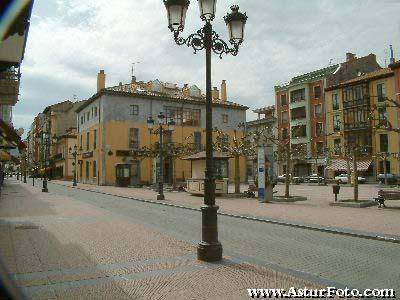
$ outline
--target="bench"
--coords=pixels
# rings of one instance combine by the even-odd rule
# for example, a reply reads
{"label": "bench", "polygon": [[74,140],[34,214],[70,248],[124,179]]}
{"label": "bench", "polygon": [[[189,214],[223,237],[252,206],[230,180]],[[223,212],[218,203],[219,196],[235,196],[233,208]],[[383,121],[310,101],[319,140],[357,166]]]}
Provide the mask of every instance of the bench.
{"label": "bench", "polygon": [[385,191],[387,190],[379,190],[378,193],[378,197],[374,200],[379,204],[378,207],[386,207],[384,203],[387,200],[400,200],[400,191],[395,191],[391,190]]}

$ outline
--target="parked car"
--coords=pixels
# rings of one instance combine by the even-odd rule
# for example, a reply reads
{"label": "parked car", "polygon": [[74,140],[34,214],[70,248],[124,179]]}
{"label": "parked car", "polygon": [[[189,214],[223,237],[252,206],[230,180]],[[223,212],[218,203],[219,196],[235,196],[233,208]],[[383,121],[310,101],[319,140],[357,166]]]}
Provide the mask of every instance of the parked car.
{"label": "parked car", "polygon": [[[342,173],[344,174],[341,174],[337,176],[334,177],[335,181],[339,183],[343,183],[347,184],[348,182],[348,177],[346,173]],[[366,181],[366,179],[364,177],[360,176],[358,176],[358,183],[365,183]]]}
{"label": "parked car", "polygon": [[311,175],[307,177],[307,182],[312,183],[321,183],[325,181],[325,178],[320,176],[317,174],[311,174]]}
{"label": "parked car", "polygon": [[[397,184],[398,180],[398,176],[395,175],[390,173],[387,173],[386,175],[388,183],[389,184]],[[385,182],[385,174],[378,174],[378,176],[377,178],[379,183],[384,184]]]}
{"label": "parked car", "polygon": [[[304,182],[304,179],[301,177],[297,177],[295,176],[291,178],[291,182],[295,183],[299,183]],[[279,175],[277,178],[277,182],[280,182],[285,183],[286,181],[286,174],[282,174],[284,175]],[[291,177],[291,174],[288,175]]]}

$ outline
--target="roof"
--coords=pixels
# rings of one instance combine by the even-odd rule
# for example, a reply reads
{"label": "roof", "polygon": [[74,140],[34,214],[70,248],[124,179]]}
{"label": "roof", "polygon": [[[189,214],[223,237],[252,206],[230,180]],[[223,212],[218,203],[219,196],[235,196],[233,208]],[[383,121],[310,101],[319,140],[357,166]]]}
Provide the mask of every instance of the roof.
{"label": "roof", "polygon": [[272,110],[273,111],[275,111],[275,105],[271,105],[269,106],[268,106],[260,108],[253,110],[254,113],[261,113],[268,112]]}
{"label": "roof", "polygon": [[325,89],[327,91],[336,89],[342,87],[355,84],[357,83],[361,83],[382,78],[389,77],[394,75],[394,73],[391,69],[387,68],[382,68],[357,77],[343,82],[337,85],[332,86]]}
{"label": "roof", "polygon": [[246,122],[246,125],[249,127],[260,125],[265,125],[276,122],[277,119],[274,117],[269,116],[269,117]]}
{"label": "roof", "polygon": [[322,79],[332,74],[338,69],[339,65],[340,64],[338,64],[326,67],[310,72],[297,76],[293,77],[289,83],[282,85],[278,85],[274,87],[276,91],[281,89],[286,88],[292,85],[296,85],[302,83],[310,82]]}
{"label": "roof", "polygon": [[[201,104],[205,105],[205,98],[189,97],[191,96],[173,95],[164,93],[152,92],[140,89],[137,89],[129,91],[121,91],[108,88],[100,91],[87,100],[87,101],[76,109],[77,114],[103,95],[128,97],[132,98],[139,97],[143,98],[165,100],[173,102],[187,103],[194,104]],[[239,104],[233,102],[225,101],[219,101],[217,102],[213,102],[213,106],[230,108],[232,109],[245,110],[249,109],[249,107]]]}
{"label": "roof", "polygon": [[395,69],[400,68],[400,60],[398,60],[398,61],[391,64],[389,66],[392,70]]}
{"label": "roof", "polygon": [[[202,160],[206,159],[206,151],[202,151],[195,154],[182,158],[184,160]],[[228,159],[233,157],[233,156],[225,152],[220,152],[214,151],[213,154],[213,159]]]}

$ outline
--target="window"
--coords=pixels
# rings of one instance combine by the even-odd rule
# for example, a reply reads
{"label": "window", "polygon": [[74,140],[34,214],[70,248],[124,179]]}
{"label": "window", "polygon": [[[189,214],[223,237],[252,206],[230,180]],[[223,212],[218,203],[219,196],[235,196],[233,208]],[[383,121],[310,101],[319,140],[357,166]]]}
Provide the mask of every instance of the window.
{"label": "window", "polygon": [[84,116],[81,116],[81,124],[85,123],[84,122]]}
{"label": "window", "polygon": [[380,134],[380,152],[388,152],[388,135],[386,134]]}
{"label": "window", "polygon": [[214,160],[215,171],[215,175],[217,179],[222,178],[229,178],[228,160]]}
{"label": "window", "polygon": [[139,115],[139,106],[137,105],[130,105],[130,115]]}
{"label": "window", "polygon": [[288,121],[288,111],[284,111],[283,113],[282,111],[282,123],[287,123]]}
{"label": "window", "polygon": [[338,94],[332,94],[332,106],[333,110],[338,110],[339,108],[339,103]]}
{"label": "window", "polygon": [[97,176],[97,166],[96,161],[93,161],[93,177],[96,178]]}
{"label": "window", "polygon": [[380,83],[382,84],[377,84],[377,92],[378,102],[386,101],[385,100],[386,95],[386,91],[385,84],[384,83]]}
{"label": "window", "polygon": [[321,87],[319,86],[315,86],[314,89],[314,98],[319,99],[321,96]]}
{"label": "window", "polygon": [[336,132],[340,131],[340,125],[341,121],[340,119],[340,115],[336,114],[338,115],[334,115],[333,118],[333,128],[334,132]]}
{"label": "window", "polygon": [[306,125],[297,125],[299,126],[294,126],[291,128],[292,138],[296,138],[307,137],[307,132]]}
{"label": "window", "polygon": [[317,122],[316,125],[315,130],[316,136],[322,136],[323,134],[323,123]]}
{"label": "window", "polygon": [[378,110],[378,118],[380,123],[387,121],[388,117],[388,115],[386,107],[379,107]]}
{"label": "window", "polygon": [[92,119],[94,116],[94,108],[92,106],[91,111]]}
{"label": "window", "polygon": [[97,131],[95,128],[94,133],[94,140],[93,149],[96,149],[97,147]]}
{"label": "window", "polygon": [[294,91],[293,91],[290,93],[291,97],[291,103],[302,101],[306,100],[305,99],[305,89],[299,89]]}
{"label": "window", "polygon": [[83,146],[83,135],[81,135],[80,138],[80,147],[82,150]]}
{"label": "window", "polygon": [[194,132],[193,135],[193,139],[195,150],[200,151],[201,151],[201,132]]}
{"label": "window", "polygon": [[324,143],[322,142],[317,142],[316,145],[316,149],[317,155],[323,155],[324,151]]}
{"label": "window", "polygon": [[339,138],[335,139],[334,140],[334,154],[336,155],[340,155],[341,153],[341,139]]}
{"label": "window", "polygon": [[322,115],[322,104],[317,104],[319,105],[315,105],[314,108],[314,113],[315,117],[321,117]]}
{"label": "window", "polygon": [[90,140],[89,142],[90,137],[90,133],[88,131],[87,133],[87,137],[86,138],[87,142],[86,147],[87,145],[86,149],[89,150],[89,144]]}
{"label": "window", "polygon": [[280,94],[281,104],[282,105],[287,105],[287,95],[286,94],[282,94],[281,96]]}
{"label": "window", "polygon": [[89,120],[90,116],[90,112],[87,112],[86,115],[87,122]]}
{"label": "window", "polygon": [[97,117],[98,113],[98,110],[97,112],[98,108],[96,107],[94,107],[94,117]]}
{"label": "window", "polygon": [[223,123],[228,123],[228,115],[226,114],[222,114],[222,119]]}
{"label": "window", "polygon": [[288,139],[289,137],[289,132],[288,128],[284,128],[282,131],[282,138],[284,139]]}
{"label": "window", "polygon": [[182,125],[182,117],[183,111],[181,107],[165,107],[166,115],[168,120],[172,118],[175,121],[176,125]]}
{"label": "window", "polygon": [[200,126],[200,117],[201,113],[200,109],[183,109],[183,115],[182,124],[188,126]]}
{"label": "window", "polygon": [[88,181],[89,177],[89,161],[86,161],[86,178]]}
{"label": "window", "polygon": [[302,119],[306,118],[306,109],[303,105],[302,107],[299,107],[291,109],[291,119],[294,120],[298,119]]}
{"label": "window", "polygon": [[129,146],[128,144],[129,149],[138,149],[139,147],[139,129],[137,128],[129,128],[129,133],[128,140]]}

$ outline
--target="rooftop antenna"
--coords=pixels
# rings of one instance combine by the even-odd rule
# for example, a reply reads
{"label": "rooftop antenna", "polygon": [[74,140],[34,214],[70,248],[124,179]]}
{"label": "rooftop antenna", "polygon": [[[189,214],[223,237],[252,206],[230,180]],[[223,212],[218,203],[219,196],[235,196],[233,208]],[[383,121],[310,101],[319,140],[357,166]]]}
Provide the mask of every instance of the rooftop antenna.
{"label": "rooftop antenna", "polygon": [[395,61],[393,49],[392,45],[390,45],[390,64],[394,64]]}
{"label": "rooftop antenna", "polygon": [[387,50],[385,47],[384,54],[384,63],[386,69],[387,66]]}
{"label": "rooftop antenna", "polygon": [[139,61],[136,62],[132,62],[131,65],[131,76],[132,82],[135,82],[136,81],[136,77],[134,75],[134,65],[142,63]]}

